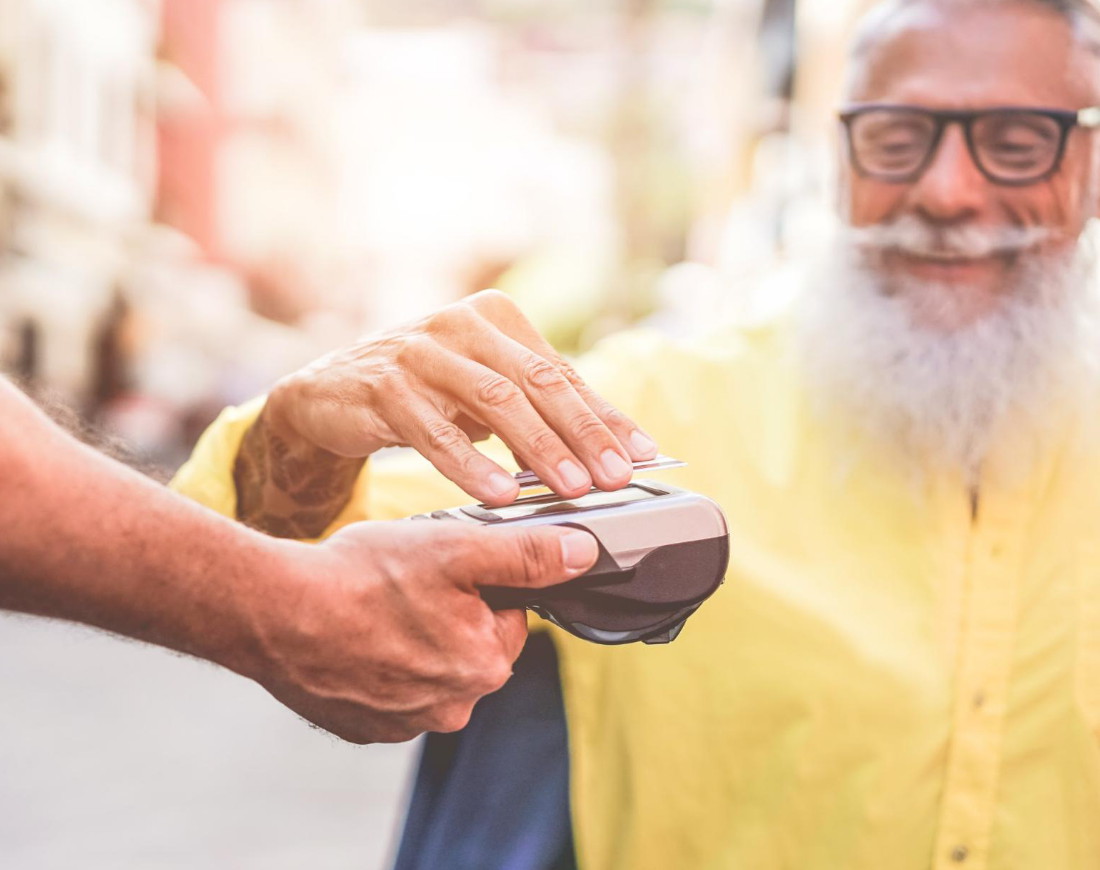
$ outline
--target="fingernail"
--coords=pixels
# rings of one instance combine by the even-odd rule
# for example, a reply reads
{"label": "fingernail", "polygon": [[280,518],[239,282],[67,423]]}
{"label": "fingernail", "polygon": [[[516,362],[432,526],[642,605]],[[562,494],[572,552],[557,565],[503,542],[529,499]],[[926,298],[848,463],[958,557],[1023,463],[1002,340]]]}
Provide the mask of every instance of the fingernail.
{"label": "fingernail", "polygon": [[631,469],[631,465],[620,455],[611,448],[602,452],[600,460],[603,468],[608,477],[615,479],[620,479],[629,476]]}
{"label": "fingernail", "polygon": [[562,553],[565,566],[572,571],[580,571],[586,569],[593,564],[598,554],[598,550],[595,538],[591,534],[581,531],[572,531],[561,538]]}
{"label": "fingernail", "polygon": [[631,434],[629,440],[631,445],[638,455],[647,457],[656,452],[657,448],[656,442],[639,430],[635,429]]}
{"label": "fingernail", "polygon": [[493,472],[488,479],[488,487],[493,494],[502,497],[508,496],[515,492],[516,488],[516,482],[513,478],[500,472]]}
{"label": "fingernail", "polygon": [[591,480],[585,471],[577,464],[571,460],[566,459],[558,464],[557,469],[562,481],[568,489],[577,489],[583,487],[587,487],[591,485]]}

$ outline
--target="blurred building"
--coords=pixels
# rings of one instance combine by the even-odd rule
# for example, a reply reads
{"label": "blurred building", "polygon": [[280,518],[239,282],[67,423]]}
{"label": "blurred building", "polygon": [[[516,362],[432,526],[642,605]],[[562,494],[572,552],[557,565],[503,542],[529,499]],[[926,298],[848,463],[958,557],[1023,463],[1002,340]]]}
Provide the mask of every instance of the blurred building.
{"label": "blurred building", "polygon": [[87,0],[76,5],[52,0],[0,0],[0,322],[6,329],[0,349],[9,366],[27,378],[45,381],[74,399],[88,397],[98,376],[95,346],[121,312],[115,301],[134,232],[148,220],[155,184],[154,140],[155,130],[156,48],[159,10],[157,0]]}
{"label": "blurred building", "polygon": [[341,109],[341,41],[359,20],[356,0],[164,0],[162,57],[194,84],[193,94],[162,114],[158,140],[163,168],[158,191],[158,217],[196,241],[209,259],[232,266],[246,277],[255,310],[279,320],[293,322],[316,307],[354,308],[356,299],[339,295],[342,273],[334,223],[339,181],[337,127]]}
{"label": "blurred building", "polygon": [[490,285],[506,289],[554,344],[569,352],[656,309],[668,329],[692,329],[744,310],[755,286],[774,297],[772,277],[822,233],[834,91],[850,22],[870,0],[378,0],[0,0],[0,366],[54,388],[129,438],[171,461],[217,408],[261,391],[282,374],[359,333],[403,321]]}
{"label": "blurred building", "polygon": [[[176,461],[219,406],[253,395],[345,334],[339,330],[293,331],[253,313],[252,306],[295,317],[303,308],[301,294],[324,284],[325,232],[333,208],[325,202],[334,184],[322,177],[332,164],[307,139],[325,136],[324,114],[316,116],[330,82],[314,83],[322,97],[290,96],[286,86],[322,55],[321,42],[337,39],[331,29],[309,30],[304,3],[278,31],[290,45],[262,41],[259,34],[271,10],[288,13],[290,3],[135,0],[0,0],[0,366],[56,394],[164,462]],[[288,64],[283,81],[272,81],[273,72]],[[262,101],[268,93],[280,95],[272,107]],[[247,78],[255,72],[264,88]],[[286,202],[288,189],[301,195]]]}

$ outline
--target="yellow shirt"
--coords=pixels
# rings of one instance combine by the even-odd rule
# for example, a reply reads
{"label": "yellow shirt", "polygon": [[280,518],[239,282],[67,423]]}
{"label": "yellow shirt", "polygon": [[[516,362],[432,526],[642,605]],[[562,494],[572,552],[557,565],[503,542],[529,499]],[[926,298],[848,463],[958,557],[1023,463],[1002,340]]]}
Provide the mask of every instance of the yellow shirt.
{"label": "yellow shirt", "polygon": [[[783,329],[737,329],[691,348],[632,332],[607,341],[582,365],[591,383],[656,437],[663,451],[691,463],[664,478],[717,499],[731,524],[731,563],[725,586],[695,614],[671,646],[601,647],[556,631],[571,741],[573,811],[580,866],[586,870],[926,870],[930,867],[1034,870],[1100,868],[1100,449],[1097,401],[1055,428],[1049,444],[1028,474],[990,473],[980,484],[976,514],[968,487],[948,476],[906,474],[811,408]],[[384,519],[471,501],[419,461],[375,461],[338,524],[364,517]],[[177,487],[230,516],[235,502],[230,471],[239,440],[258,407],[228,410],[208,432],[177,479]]]}

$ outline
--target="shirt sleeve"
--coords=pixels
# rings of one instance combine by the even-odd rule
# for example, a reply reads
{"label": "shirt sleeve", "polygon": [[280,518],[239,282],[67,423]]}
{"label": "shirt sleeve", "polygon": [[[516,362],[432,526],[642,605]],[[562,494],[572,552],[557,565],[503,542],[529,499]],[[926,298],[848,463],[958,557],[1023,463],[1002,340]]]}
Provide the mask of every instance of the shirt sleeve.
{"label": "shirt sleeve", "polygon": [[169,485],[174,490],[227,517],[236,518],[237,497],[233,477],[233,470],[237,454],[246,432],[259,416],[267,397],[259,397],[243,405],[225,408],[199,439],[190,457],[176,473]]}
{"label": "shirt sleeve", "polygon": [[[225,409],[203,434],[198,441],[191,456],[178,471],[170,483],[170,488],[227,517],[237,519],[237,496],[233,474],[236,458],[245,434],[259,416],[266,401],[266,397],[259,397],[239,406],[232,406]],[[367,518],[369,463],[358,476],[347,505],[321,537],[326,537],[344,526]]]}

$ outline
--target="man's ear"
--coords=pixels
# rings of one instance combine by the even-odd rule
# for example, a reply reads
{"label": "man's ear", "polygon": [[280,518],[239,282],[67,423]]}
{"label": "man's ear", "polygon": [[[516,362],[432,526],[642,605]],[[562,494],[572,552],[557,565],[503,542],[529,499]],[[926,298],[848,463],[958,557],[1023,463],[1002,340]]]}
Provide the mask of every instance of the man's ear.
{"label": "man's ear", "polygon": [[848,151],[843,136],[835,137],[835,159],[833,165],[833,190],[836,214],[846,223],[850,223],[851,213],[851,172]]}
{"label": "man's ear", "polygon": [[1087,218],[1091,219],[1100,218],[1100,176],[1093,183],[1092,188],[1088,194],[1091,200],[1088,204]]}
{"label": "man's ear", "polygon": [[1092,144],[1090,151],[1091,169],[1092,178],[1088,193],[1091,200],[1088,204],[1088,218],[1100,218],[1100,135],[1092,138],[1099,140]]}

